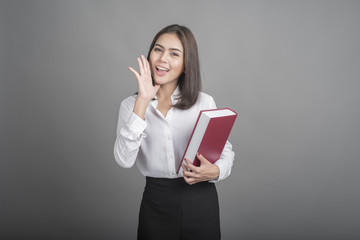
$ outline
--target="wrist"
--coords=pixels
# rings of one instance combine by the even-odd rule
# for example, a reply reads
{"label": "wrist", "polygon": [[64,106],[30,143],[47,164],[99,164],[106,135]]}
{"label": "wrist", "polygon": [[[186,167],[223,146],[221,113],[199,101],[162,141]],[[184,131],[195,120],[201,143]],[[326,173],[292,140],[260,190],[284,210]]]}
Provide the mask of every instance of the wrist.
{"label": "wrist", "polygon": [[138,95],[136,99],[136,102],[139,104],[143,104],[148,105],[152,99],[153,98],[147,98],[140,95]]}
{"label": "wrist", "polygon": [[215,180],[219,178],[220,173],[220,169],[217,165],[213,164],[213,180]]}
{"label": "wrist", "polygon": [[150,101],[149,99],[145,99],[138,96],[138,97],[135,102],[135,105],[133,111],[135,114],[144,120],[145,120],[145,113],[149,103],[150,103]]}

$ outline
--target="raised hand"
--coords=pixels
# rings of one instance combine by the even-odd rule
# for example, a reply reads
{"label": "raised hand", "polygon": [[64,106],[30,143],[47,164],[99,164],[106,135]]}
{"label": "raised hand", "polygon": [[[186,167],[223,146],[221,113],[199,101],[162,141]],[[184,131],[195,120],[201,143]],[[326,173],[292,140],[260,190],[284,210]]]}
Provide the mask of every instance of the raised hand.
{"label": "raised hand", "polygon": [[128,68],[135,76],[137,80],[138,84],[138,98],[149,101],[154,98],[160,86],[161,85],[155,84],[155,87],[153,84],[151,73],[150,65],[147,59],[142,55],[141,54],[141,58],[142,59],[138,58],[137,59],[139,66],[139,74],[137,71],[130,67]]}

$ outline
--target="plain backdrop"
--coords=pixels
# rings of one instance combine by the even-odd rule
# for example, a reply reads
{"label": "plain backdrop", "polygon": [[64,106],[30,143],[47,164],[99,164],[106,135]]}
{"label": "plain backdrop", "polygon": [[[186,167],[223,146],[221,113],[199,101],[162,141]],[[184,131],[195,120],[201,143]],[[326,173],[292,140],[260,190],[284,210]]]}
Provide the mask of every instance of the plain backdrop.
{"label": "plain backdrop", "polygon": [[231,107],[240,114],[229,139],[236,154],[231,176],[217,185],[220,200],[222,235],[224,240],[241,239],[253,240],[342,239],[360,239],[360,93],[360,1],[213,1],[186,0],[118,1],[113,0],[97,1],[74,0],[54,1],[36,0],[22,1],[0,1],[0,68],[1,74],[0,97],[1,130],[0,201],[0,239],[135,239],[139,206],[145,180],[136,168],[123,169],[115,163],[113,151],[118,113],[121,100],[137,91],[136,79],[126,67],[137,67],[136,57],[147,52],[154,35],[163,27],[173,23],[185,25],[192,30],[198,42],[203,82],[203,91],[213,96],[218,107]]}

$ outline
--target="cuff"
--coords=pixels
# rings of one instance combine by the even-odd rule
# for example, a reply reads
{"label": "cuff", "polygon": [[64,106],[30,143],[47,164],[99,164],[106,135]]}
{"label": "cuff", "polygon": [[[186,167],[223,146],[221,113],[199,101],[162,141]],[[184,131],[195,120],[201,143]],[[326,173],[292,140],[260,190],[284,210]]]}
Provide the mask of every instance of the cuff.
{"label": "cuff", "polygon": [[127,126],[130,131],[131,132],[132,132],[134,136],[138,137],[139,138],[147,136],[143,133],[147,125],[147,123],[142,119],[132,112],[127,123]]}
{"label": "cuff", "polygon": [[224,174],[225,174],[223,170],[222,172],[222,167],[223,169],[221,161],[220,162],[219,160],[215,162],[214,165],[217,165],[219,169],[219,174],[218,178],[211,180],[208,182],[214,183],[218,182],[224,178]]}

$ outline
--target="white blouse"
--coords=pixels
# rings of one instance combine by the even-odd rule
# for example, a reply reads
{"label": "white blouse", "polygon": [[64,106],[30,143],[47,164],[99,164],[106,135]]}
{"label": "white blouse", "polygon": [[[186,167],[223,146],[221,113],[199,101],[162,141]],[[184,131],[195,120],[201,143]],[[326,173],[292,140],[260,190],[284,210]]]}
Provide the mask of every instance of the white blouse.
{"label": "white blouse", "polygon": [[[145,176],[164,178],[177,178],[183,176],[181,167],[178,175],[176,172],[182,158],[196,121],[200,110],[213,109],[217,107],[212,97],[207,94],[200,92],[197,102],[190,108],[186,110],[182,110],[172,107],[167,113],[165,118],[157,108],[157,102],[156,97],[149,105],[145,114],[145,120],[143,120],[135,114],[133,112],[136,96],[131,96],[123,100],[120,107],[117,130],[117,134],[114,147],[114,155],[117,162],[121,167],[130,168],[136,161],[139,171]],[[211,181],[216,182],[224,179],[230,175],[235,153],[232,150],[232,146],[228,140],[219,159],[214,163],[220,168],[220,174],[218,179]],[[176,98],[179,93],[179,89],[177,87],[171,97],[173,105],[178,101]]]}

